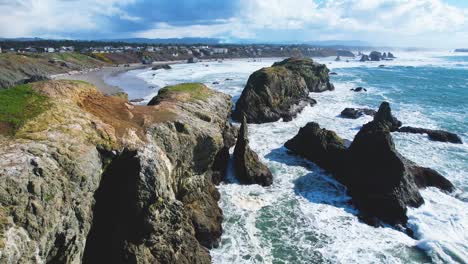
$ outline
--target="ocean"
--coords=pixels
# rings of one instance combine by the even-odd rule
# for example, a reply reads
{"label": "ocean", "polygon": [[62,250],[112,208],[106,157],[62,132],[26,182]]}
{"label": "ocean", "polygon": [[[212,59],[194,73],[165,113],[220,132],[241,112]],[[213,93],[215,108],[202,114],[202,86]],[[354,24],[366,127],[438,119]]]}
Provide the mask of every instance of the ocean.
{"label": "ocean", "polygon": [[[227,181],[218,187],[221,193],[220,205],[224,213],[223,233],[219,247],[211,250],[214,263],[460,263],[468,263],[468,56],[449,52],[406,53],[394,52],[398,59],[391,61],[362,63],[356,60],[335,62],[333,58],[320,58],[314,60],[325,64],[338,75],[331,76],[336,91],[310,94],[318,102],[316,106],[307,108],[293,121],[249,125],[251,146],[274,173],[274,184],[266,188],[256,185],[242,186],[237,183],[230,169]],[[426,203],[419,208],[408,209],[409,224],[415,232],[416,240],[390,227],[375,228],[358,221],[356,209],[349,205],[350,198],[346,194],[346,189],[313,163],[287,153],[283,144],[297,133],[299,128],[312,121],[319,123],[323,127],[334,131],[343,138],[351,140],[363,124],[371,120],[368,116],[353,120],[340,118],[339,114],[346,107],[365,107],[377,109],[382,101],[390,102],[394,115],[405,125],[446,130],[459,134],[465,144],[461,145],[429,141],[427,135],[392,133],[398,151],[406,157],[421,165],[435,169],[452,181],[458,189],[454,194],[446,194],[434,188],[429,188],[421,191]],[[169,85],[184,82],[202,82],[212,88],[232,95],[234,101],[238,99],[250,74],[256,70],[270,65],[279,59],[259,59],[255,61],[244,59],[174,65],[172,70],[156,70],[144,69],[131,71],[107,80],[110,84],[119,84],[129,95],[131,99],[144,98],[146,102],[156,95],[159,88]],[[140,79],[147,82],[147,86],[134,86],[131,80]],[[365,87],[369,92],[357,93],[349,90],[358,86]]]}

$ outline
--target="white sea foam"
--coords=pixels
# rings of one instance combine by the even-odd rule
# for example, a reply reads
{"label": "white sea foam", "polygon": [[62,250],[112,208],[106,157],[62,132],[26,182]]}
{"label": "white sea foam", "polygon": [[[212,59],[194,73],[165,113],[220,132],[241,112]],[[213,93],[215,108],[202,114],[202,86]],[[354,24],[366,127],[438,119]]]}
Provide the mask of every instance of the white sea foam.
{"label": "white sea foam", "polygon": [[[291,122],[278,122],[255,125],[249,125],[251,146],[274,173],[274,184],[266,189],[257,185],[243,186],[234,181],[230,170],[230,183],[224,183],[219,186],[221,197],[220,205],[224,212],[223,233],[219,247],[210,251],[215,263],[387,263],[468,262],[467,245],[468,210],[466,189],[459,190],[457,194],[447,195],[431,188],[421,192],[426,202],[422,207],[409,210],[410,224],[416,232],[417,241],[391,228],[374,228],[360,222],[356,216],[356,210],[349,205],[349,199],[344,188],[312,163],[286,153],[283,144],[308,122],[313,121],[351,141],[363,124],[372,119],[367,116],[355,120],[339,118],[340,112],[346,107],[362,107],[377,108],[379,103],[371,99],[377,97],[388,100],[395,106],[394,114],[408,125],[438,128],[437,119],[426,114],[418,105],[393,101],[390,92],[398,92],[398,88],[385,90],[367,85],[361,77],[345,69],[359,67],[376,67],[380,64],[391,66],[417,66],[459,67],[457,62],[449,61],[441,58],[451,53],[395,53],[399,58],[393,61],[361,63],[355,60],[336,62],[331,58],[318,59],[333,70],[340,70],[339,76],[351,80],[344,82],[335,82],[336,91],[310,95],[319,102],[316,107],[308,107]],[[144,98],[151,99],[161,87],[182,82],[202,82],[213,88],[239,97],[250,73],[260,68],[271,65],[276,59],[265,59],[258,61],[238,60],[174,65],[172,70],[144,71],[134,73],[156,87]],[[467,144],[458,145],[429,141],[425,135],[395,133],[394,138],[398,149],[403,155],[424,166],[431,167],[444,174],[458,186],[467,186],[466,174],[468,169],[466,164]],[[360,85],[367,86],[369,93],[356,93],[349,90]],[[464,141],[468,140],[466,132],[462,137]],[[461,116],[459,122],[466,122]]]}

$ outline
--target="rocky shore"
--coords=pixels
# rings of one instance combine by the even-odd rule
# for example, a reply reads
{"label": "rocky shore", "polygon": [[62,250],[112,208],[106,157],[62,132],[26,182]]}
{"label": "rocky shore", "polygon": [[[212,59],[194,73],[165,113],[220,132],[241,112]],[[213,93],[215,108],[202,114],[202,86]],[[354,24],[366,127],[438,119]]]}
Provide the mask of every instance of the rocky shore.
{"label": "rocky shore", "polygon": [[[309,94],[334,90],[327,66],[306,58],[289,58],[257,71],[251,75],[234,109],[231,97],[199,83],[186,83],[163,87],[147,105],[134,105],[115,87],[105,87],[102,74],[116,74],[120,69],[96,72],[94,79],[54,80],[34,82],[0,91],[0,104],[12,103],[15,107],[3,107],[0,116],[0,263],[211,263],[210,249],[218,246],[222,232],[223,213],[218,204],[220,194],[215,186],[225,180],[229,161],[233,162],[235,175],[240,184],[258,184],[266,187],[273,184],[273,174],[250,147],[248,129],[249,124],[291,120],[307,106],[316,104]],[[310,122],[284,145],[292,154],[301,156],[321,167],[347,188],[353,206],[358,209],[360,219],[373,226],[390,225],[412,236],[407,214],[408,207],[420,207],[425,201],[418,190],[433,186],[445,192],[453,192],[456,187],[436,170],[419,166],[399,153],[393,141],[392,133],[423,133],[433,140],[462,144],[460,137],[447,131],[408,127],[392,115],[389,103],[383,102],[377,111],[365,108],[346,108],[341,113],[342,117],[355,119],[365,115],[373,116],[373,121],[363,125],[350,144],[334,132],[323,128],[317,122]],[[230,123],[231,117],[241,123],[239,129]],[[156,65],[154,70],[167,70],[168,66]],[[230,149],[235,149],[231,158]]]}

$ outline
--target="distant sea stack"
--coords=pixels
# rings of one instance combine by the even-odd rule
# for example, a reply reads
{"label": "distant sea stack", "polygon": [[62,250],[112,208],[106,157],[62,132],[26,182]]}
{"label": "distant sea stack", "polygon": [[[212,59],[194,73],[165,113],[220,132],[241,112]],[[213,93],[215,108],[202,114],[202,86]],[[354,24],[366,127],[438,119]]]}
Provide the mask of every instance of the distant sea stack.
{"label": "distant sea stack", "polygon": [[467,52],[468,54],[468,48],[466,49],[455,49],[454,53],[455,52]]}
{"label": "distant sea stack", "polygon": [[236,107],[233,113],[233,119],[241,121],[244,115],[248,123],[258,123],[273,122],[283,118],[284,121],[288,121],[295,117],[304,107],[317,103],[309,97],[309,92],[321,92],[334,90],[334,86],[330,83],[329,74],[329,69],[323,64],[319,64],[308,58],[290,58],[282,61],[274,63],[271,67],[261,69],[253,73],[249,78],[245,88],[236,104]]}

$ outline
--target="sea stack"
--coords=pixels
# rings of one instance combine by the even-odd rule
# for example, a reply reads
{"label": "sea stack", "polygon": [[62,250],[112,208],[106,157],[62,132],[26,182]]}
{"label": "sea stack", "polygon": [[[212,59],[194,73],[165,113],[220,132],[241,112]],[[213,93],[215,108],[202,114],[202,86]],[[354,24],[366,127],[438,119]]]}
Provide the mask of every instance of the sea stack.
{"label": "sea stack", "polygon": [[329,70],[326,65],[315,63],[312,59],[306,58],[291,58],[275,63],[270,67],[259,70],[253,73],[249,78],[245,88],[236,104],[236,107],[233,113],[233,118],[239,121],[245,116],[248,123],[260,123],[273,122],[283,118],[284,122],[291,120],[308,105],[312,105],[317,102],[309,97],[309,92],[320,92],[334,90],[334,86],[330,83],[329,74]]}
{"label": "sea stack", "polygon": [[444,191],[450,192],[454,190],[454,186],[444,177],[434,170],[418,166],[397,152],[390,132],[397,127],[398,122],[391,114],[391,110],[387,102],[383,102],[374,120],[364,125],[355,137],[349,148],[345,148],[343,141],[334,132],[322,129],[315,123],[310,123],[303,127],[296,136],[284,145],[289,150],[310,160],[334,175],[337,179],[346,186],[355,206],[359,209],[363,220],[372,225],[379,225],[379,220],[390,224],[402,230],[411,233],[407,228],[407,207],[418,207],[425,202],[419,192],[419,188],[424,188],[430,186],[436,187]]}
{"label": "sea stack", "polygon": [[241,183],[248,184],[258,184],[263,186],[267,186],[271,185],[273,181],[273,177],[271,172],[266,165],[261,162],[258,156],[254,151],[250,149],[249,145],[248,132],[248,125],[244,116],[239,132],[234,152],[234,156],[235,172],[237,178]]}

